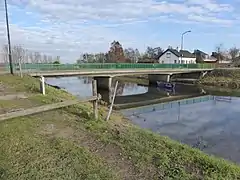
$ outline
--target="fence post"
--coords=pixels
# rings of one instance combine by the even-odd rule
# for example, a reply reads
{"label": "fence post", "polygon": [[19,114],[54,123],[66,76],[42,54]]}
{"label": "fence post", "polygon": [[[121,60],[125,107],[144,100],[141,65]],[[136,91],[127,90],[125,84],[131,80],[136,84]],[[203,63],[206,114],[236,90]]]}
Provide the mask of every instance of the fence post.
{"label": "fence post", "polygon": [[115,97],[116,97],[116,93],[118,85],[118,81],[117,80],[115,86],[114,90],[113,99],[112,97],[110,108],[108,114],[106,118],[106,121],[108,121],[110,117],[114,103]]}
{"label": "fence post", "polygon": [[[93,101],[93,109],[94,117],[97,121],[98,117],[98,99],[97,99]],[[97,80],[92,80],[92,95],[97,97],[98,96],[97,91]]]}
{"label": "fence post", "polygon": [[43,95],[47,94],[46,93],[45,90],[45,80],[44,76],[41,76],[40,83],[40,90]]}

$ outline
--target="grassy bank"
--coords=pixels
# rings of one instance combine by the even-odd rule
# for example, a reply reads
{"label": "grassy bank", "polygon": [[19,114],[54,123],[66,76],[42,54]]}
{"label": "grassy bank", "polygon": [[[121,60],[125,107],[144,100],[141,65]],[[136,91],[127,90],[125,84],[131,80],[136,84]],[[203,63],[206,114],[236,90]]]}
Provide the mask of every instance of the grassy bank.
{"label": "grassy bank", "polygon": [[210,73],[206,75],[206,76],[199,80],[199,83],[204,85],[222,87],[227,88],[236,89],[240,87],[240,69],[215,69]]}
{"label": "grassy bank", "polygon": [[[36,115],[13,119],[0,123],[0,179],[22,180],[29,179],[78,179],[91,180],[144,179],[154,180],[155,179],[181,179],[186,180],[190,179],[194,180],[199,179],[240,179],[240,168],[236,165],[224,160],[209,156],[201,152],[162,136],[153,133],[147,130],[143,130],[131,124],[119,114],[115,111],[109,123],[101,120],[96,121],[92,117],[92,108],[90,102],[69,107]],[[3,74],[0,78],[0,91],[9,93],[22,92],[29,92],[29,97],[25,100],[29,103],[15,103],[16,100],[4,101],[0,101],[1,109],[7,111],[22,108],[26,108],[38,105],[51,103],[74,98],[66,92],[48,87],[46,91],[47,95],[43,96],[38,94],[38,82],[34,78],[28,77],[21,78]],[[100,113],[102,118],[106,116],[106,109],[101,106]]]}

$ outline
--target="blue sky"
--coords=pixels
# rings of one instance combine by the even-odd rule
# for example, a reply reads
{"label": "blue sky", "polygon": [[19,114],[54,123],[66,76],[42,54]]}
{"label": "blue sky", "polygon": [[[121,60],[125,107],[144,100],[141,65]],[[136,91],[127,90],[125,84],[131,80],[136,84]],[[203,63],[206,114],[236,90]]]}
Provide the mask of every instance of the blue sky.
{"label": "blue sky", "polygon": [[[240,0],[167,0],[163,1],[159,0],[68,0],[8,0],[11,28],[11,32],[13,44],[21,44],[25,47],[33,51],[37,51],[49,54],[58,55],[62,56],[66,61],[73,62],[82,52],[106,52],[109,48],[110,43],[114,40],[120,41],[124,48],[132,47],[137,48],[143,52],[147,46],[167,48],[170,44],[173,47],[179,47],[180,43],[181,33],[187,30],[193,31],[184,37],[184,48],[189,50],[200,49],[209,53],[215,50],[215,46],[222,43],[226,49],[233,46],[240,47],[239,36],[239,30],[240,10],[236,9],[240,6]],[[0,44],[6,43],[4,11],[2,0],[0,3]]]}

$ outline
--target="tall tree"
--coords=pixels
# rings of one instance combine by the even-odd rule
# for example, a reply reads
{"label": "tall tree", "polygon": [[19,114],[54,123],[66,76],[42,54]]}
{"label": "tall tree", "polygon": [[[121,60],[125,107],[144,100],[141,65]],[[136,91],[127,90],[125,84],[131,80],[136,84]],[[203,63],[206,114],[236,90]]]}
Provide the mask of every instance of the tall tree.
{"label": "tall tree", "polygon": [[126,61],[123,50],[122,45],[117,41],[113,41],[111,44],[110,51],[109,49],[108,56],[108,60],[110,60],[110,62],[124,62]]}

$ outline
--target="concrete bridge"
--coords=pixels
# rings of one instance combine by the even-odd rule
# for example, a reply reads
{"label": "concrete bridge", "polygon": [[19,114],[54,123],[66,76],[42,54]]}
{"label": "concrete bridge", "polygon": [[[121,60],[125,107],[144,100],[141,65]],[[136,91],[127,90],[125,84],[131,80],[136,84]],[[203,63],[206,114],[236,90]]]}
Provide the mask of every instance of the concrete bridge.
{"label": "concrete bridge", "polygon": [[55,71],[57,70],[50,71],[28,72],[28,74],[34,77],[56,77],[77,76],[92,76],[96,81],[97,79],[97,89],[99,90],[103,89],[104,90],[111,91],[112,83],[112,79],[113,77],[135,75],[145,74],[148,75],[149,83],[150,84],[154,84],[158,81],[170,82],[172,76],[177,76],[185,74],[191,78],[192,76],[197,77],[199,78],[203,76],[208,72],[212,71],[214,69],[172,69],[168,68],[170,69],[112,69],[114,70],[108,69],[103,69],[81,70],[71,70],[73,71],[65,70],[60,71],[62,70]]}

